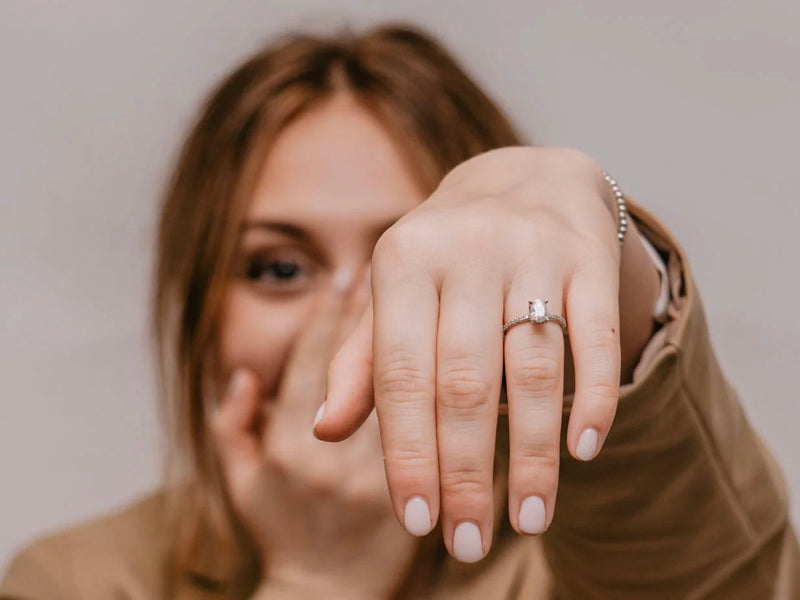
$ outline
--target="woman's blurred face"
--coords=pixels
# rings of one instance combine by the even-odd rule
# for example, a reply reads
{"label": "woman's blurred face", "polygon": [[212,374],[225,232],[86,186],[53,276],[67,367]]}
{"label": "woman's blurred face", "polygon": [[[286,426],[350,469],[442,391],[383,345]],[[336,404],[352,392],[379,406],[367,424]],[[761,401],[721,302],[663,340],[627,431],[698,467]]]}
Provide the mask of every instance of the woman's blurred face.
{"label": "woman's blurred face", "polygon": [[222,377],[226,379],[237,366],[248,366],[260,375],[264,395],[274,397],[290,348],[318,298],[329,286],[348,287],[369,261],[376,241],[383,231],[425,198],[400,152],[380,123],[351,97],[342,93],[295,120],[281,133],[267,156],[254,196],[247,211],[240,239],[235,277],[230,280],[221,322],[219,354]]}

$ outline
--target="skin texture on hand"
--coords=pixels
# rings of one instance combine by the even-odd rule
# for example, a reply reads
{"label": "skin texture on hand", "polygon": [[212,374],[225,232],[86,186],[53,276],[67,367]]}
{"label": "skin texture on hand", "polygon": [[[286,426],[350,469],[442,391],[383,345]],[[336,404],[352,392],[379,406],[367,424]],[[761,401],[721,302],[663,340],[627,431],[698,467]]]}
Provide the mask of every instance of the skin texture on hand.
{"label": "skin texture on hand", "polygon": [[[552,520],[558,483],[558,467],[563,391],[576,389],[566,442],[572,456],[590,461],[600,450],[614,417],[620,381],[626,381],[653,328],[650,314],[657,291],[657,276],[632,226],[628,231],[621,270],[611,194],[598,166],[588,156],[573,150],[545,148],[504,148],[475,157],[453,170],[428,200],[404,216],[379,239],[372,259],[372,302],[359,326],[330,363],[326,412],[314,429],[320,439],[340,440],[352,433],[375,404],[379,420],[389,488],[397,519],[416,535],[425,533],[420,516],[427,507],[431,529],[441,514],[445,545],[457,559],[471,563],[483,557],[492,543],[492,472],[496,422],[503,367],[508,398],[510,444],[509,509],[512,524],[520,533],[541,533]],[[548,298],[548,310],[566,316],[570,337],[564,338],[557,323],[513,327],[504,338],[501,323],[526,312],[528,299]]]}

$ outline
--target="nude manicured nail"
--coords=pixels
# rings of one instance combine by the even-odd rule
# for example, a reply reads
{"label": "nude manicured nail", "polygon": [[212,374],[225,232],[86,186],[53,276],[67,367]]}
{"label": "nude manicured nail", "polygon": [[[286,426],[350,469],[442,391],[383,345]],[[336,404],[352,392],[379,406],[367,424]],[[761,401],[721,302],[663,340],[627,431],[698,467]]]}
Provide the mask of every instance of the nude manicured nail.
{"label": "nude manicured nail", "polygon": [[593,428],[588,428],[582,432],[579,438],[576,450],[576,454],[578,458],[584,461],[588,461],[593,459],[596,456],[598,448],[598,430]]}
{"label": "nude manicured nail", "polygon": [[453,540],[453,553],[456,559],[465,563],[473,563],[482,559],[484,555],[481,533],[480,528],[475,523],[469,522],[462,522],[455,528]]}
{"label": "nude manicured nail", "polygon": [[322,404],[317,411],[314,418],[313,422],[312,429],[316,427],[316,426],[323,417],[325,412],[326,402],[323,402]]}
{"label": "nude manicured nail", "polygon": [[531,496],[526,498],[522,501],[519,516],[519,530],[527,534],[540,534],[545,530],[546,520],[546,514],[544,502],[540,496]]}
{"label": "nude manicured nail", "polygon": [[237,369],[232,375],[228,383],[226,393],[227,397],[235,397],[240,393],[246,383],[247,375],[245,371],[241,369]]}
{"label": "nude manicured nail", "polygon": [[425,499],[419,496],[415,496],[410,499],[405,506],[404,515],[404,526],[407,531],[413,535],[418,536],[423,536],[429,533],[432,528],[432,521],[429,506]]}
{"label": "nude manicured nail", "polygon": [[352,287],[354,279],[354,274],[349,271],[343,270],[335,272],[333,279],[333,286],[335,290],[341,294],[346,294]]}

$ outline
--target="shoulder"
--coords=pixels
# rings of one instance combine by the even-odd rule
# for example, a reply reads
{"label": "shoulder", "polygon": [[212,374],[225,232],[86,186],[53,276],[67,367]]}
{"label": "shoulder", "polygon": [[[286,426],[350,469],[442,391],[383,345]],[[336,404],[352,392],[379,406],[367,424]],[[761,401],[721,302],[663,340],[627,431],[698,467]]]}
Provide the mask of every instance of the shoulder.
{"label": "shoulder", "polygon": [[164,497],[162,492],[147,495],[116,511],[43,537],[31,543],[14,557],[0,583],[0,598],[34,599],[47,597],[82,598],[108,597],[133,589],[138,591],[132,597],[154,597],[166,546]]}

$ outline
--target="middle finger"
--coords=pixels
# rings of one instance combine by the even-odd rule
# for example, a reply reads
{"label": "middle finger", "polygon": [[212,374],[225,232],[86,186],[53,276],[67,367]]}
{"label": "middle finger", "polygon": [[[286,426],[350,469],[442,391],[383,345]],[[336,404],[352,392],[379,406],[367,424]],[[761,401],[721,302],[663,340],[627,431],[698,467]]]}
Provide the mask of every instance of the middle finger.
{"label": "middle finger", "polygon": [[397,518],[413,535],[425,535],[433,529],[439,512],[439,482],[434,404],[435,396],[435,348],[438,295],[434,281],[418,266],[391,261],[387,264],[376,254],[373,259],[372,280],[373,302],[373,346],[375,407],[379,421],[387,481]]}
{"label": "middle finger", "polygon": [[502,331],[495,324],[503,315],[502,283],[474,269],[453,273],[442,283],[437,348],[437,370],[436,403],[443,532],[446,545],[455,558],[463,562],[474,562],[482,558],[490,546],[493,527],[493,470],[497,417],[502,374]]}

